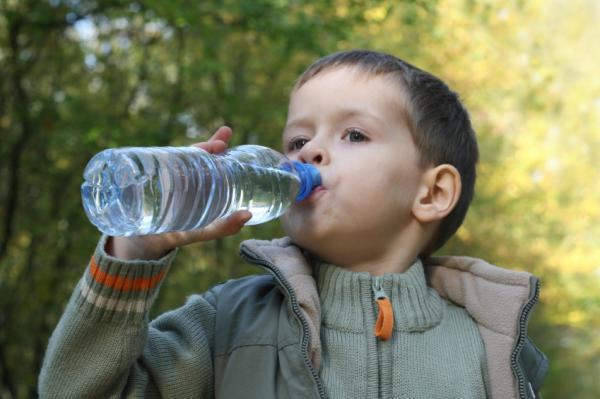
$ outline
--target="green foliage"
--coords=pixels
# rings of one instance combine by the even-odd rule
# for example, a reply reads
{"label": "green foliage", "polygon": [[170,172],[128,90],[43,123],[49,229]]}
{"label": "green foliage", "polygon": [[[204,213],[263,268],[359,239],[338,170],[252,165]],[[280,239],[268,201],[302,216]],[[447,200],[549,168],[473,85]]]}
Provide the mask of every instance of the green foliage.
{"label": "green foliage", "polygon": [[[0,397],[35,397],[37,375],[48,338],[99,237],[84,215],[79,192],[83,168],[92,155],[105,148],[128,145],[186,145],[207,139],[218,126],[226,123],[234,128],[234,144],[255,142],[278,148],[286,113],[288,95],[296,77],[313,59],[339,49],[369,47],[386,50],[441,76],[464,96],[479,134],[482,157],[477,196],[466,223],[445,251],[483,257],[500,265],[526,269],[543,277],[542,303],[532,325],[532,335],[552,360],[551,374],[544,391],[544,398],[592,398],[600,389],[594,376],[600,373],[599,307],[600,215],[598,177],[600,85],[593,78],[598,69],[598,8],[593,0],[569,2],[565,0],[519,2],[448,0],[381,1],[375,0],[211,0],[207,1],[45,0],[0,0]],[[187,294],[198,293],[224,279],[260,271],[240,263],[237,247],[243,239],[281,236],[277,222],[246,229],[235,237],[182,249],[154,310],[155,314],[182,304]]]}

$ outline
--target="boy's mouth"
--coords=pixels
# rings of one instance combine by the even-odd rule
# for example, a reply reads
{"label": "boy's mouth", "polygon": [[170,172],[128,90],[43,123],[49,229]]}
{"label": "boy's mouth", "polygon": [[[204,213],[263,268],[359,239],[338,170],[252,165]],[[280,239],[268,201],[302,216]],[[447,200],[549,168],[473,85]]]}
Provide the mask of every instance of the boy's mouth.
{"label": "boy's mouth", "polygon": [[326,188],[322,185],[315,187],[312,191],[309,196],[302,201],[300,202],[308,202],[316,200],[319,197],[326,191]]}

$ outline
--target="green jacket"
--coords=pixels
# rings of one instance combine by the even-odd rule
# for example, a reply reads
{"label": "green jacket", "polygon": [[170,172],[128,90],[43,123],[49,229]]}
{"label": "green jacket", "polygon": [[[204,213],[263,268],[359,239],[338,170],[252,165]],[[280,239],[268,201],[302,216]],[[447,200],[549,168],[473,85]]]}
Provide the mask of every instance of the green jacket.
{"label": "green jacket", "polygon": [[[100,294],[91,299],[82,293],[81,282],[50,342],[40,377],[40,396],[61,398],[76,397],[140,397],[295,398],[324,398],[324,390],[319,378],[320,350],[319,327],[320,323],[319,298],[311,268],[300,249],[285,238],[268,242],[253,240],[242,243],[241,254],[246,261],[263,267],[269,273],[229,281],[215,287],[201,296],[194,296],[180,309],[164,314],[148,325],[145,321],[148,307],[157,293],[149,293],[145,305],[138,305],[138,316],[127,318],[132,309],[121,300],[102,311],[98,311]],[[428,259],[426,268],[429,282],[443,297],[466,308],[477,323],[486,348],[489,390],[493,398],[535,398],[548,368],[547,358],[527,338],[527,322],[538,297],[539,281],[528,273],[504,270],[472,258],[447,257]],[[155,266],[154,272],[165,266]]]}

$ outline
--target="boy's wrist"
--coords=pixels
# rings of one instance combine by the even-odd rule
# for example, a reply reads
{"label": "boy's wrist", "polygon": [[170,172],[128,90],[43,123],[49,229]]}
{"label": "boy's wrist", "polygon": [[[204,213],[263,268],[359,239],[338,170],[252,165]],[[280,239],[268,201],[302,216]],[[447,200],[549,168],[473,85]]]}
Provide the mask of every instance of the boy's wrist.
{"label": "boy's wrist", "polygon": [[[95,249],[77,289],[77,305],[86,317],[90,316],[102,318],[109,317],[114,320],[126,320],[141,322],[147,317],[147,312],[152,305],[174,259],[177,251],[171,251],[159,259],[151,259],[154,255],[145,251],[137,255],[131,252],[124,254],[114,250],[120,241],[127,242],[127,237],[114,237],[103,235]],[[152,244],[152,236],[148,243]]]}
{"label": "boy's wrist", "polygon": [[169,251],[164,249],[159,246],[152,246],[142,240],[144,239],[140,237],[115,237],[109,236],[106,241],[105,250],[107,254],[116,258],[123,260],[156,260],[161,258],[166,255]]}

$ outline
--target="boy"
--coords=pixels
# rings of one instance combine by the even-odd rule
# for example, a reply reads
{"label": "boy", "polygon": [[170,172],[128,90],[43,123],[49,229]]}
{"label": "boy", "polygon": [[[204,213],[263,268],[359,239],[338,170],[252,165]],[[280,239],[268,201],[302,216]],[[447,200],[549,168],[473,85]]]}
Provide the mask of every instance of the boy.
{"label": "boy", "polygon": [[[179,246],[236,233],[252,215],[243,210],[200,231],[125,238],[103,237],[49,344],[40,379],[40,394],[44,397],[131,397],[355,398],[535,398],[547,369],[547,359],[527,340],[527,320],[538,295],[538,280],[527,273],[504,270],[474,259],[456,257],[430,258],[461,225],[473,194],[478,149],[468,116],[455,94],[438,79],[390,55],[367,51],[351,51],[325,57],[306,69],[292,92],[283,140],[288,157],[317,166],[323,183],[305,200],[292,206],[282,219],[287,238],[267,242],[251,240],[242,244],[241,255],[245,260],[263,267],[270,273],[226,282],[199,296],[192,296],[182,308],[165,314],[148,324],[148,311]],[[202,148],[215,153],[225,150],[232,131],[224,126]]]}

